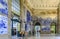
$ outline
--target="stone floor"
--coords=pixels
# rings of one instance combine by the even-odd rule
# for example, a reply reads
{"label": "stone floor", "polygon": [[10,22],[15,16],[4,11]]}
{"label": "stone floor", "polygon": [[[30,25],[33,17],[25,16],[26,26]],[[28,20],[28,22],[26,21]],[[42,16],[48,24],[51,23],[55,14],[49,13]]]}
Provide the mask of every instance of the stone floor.
{"label": "stone floor", "polygon": [[60,36],[50,35],[41,35],[40,37],[38,36],[34,36],[22,38],[19,37],[19,38],[17,36],[13,36],[12,39],[56,39],[60,39]]}

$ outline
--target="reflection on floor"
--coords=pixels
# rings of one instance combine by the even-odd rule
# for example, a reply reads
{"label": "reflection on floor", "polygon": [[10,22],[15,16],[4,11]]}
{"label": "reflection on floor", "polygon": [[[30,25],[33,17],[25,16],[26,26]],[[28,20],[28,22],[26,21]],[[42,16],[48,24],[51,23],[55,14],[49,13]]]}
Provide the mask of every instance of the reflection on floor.
{"label": "reflection on floor", "polygon": [[60,39],[60,36],[48,35],[44,36],[46,35],[43,36],[43,35],[39,37],[35,36],[27,37],[24,38],[22,37],[20,38],[19,36],[19,38],[15,36],[12,37],[12,39]]}

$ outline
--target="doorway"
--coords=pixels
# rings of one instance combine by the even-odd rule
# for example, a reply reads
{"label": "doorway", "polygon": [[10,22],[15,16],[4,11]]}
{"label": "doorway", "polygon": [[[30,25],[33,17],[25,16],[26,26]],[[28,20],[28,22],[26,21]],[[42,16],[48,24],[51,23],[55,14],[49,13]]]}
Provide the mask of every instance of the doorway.
{"label": "doorway", "polygon": [[11,28],[11,32],[12,38],[16,39],[16,38],[20,36],[20,32],[21,28],[20,29],[21,25],[20,27],[20,21],[18,16],[14,15],[15,16],[11,19],[12,23],[10,24],[12,24]]}
{"label": "doorway", "polygon": [[56,34],[56,23],[52,22],[51,25],[51,30],[50,28],[51,34]]}
{"label": "doorway", "polygon": [[34,27],[35,35],[36,36],[40,36],[41,26],[39,22],[36,22]]}

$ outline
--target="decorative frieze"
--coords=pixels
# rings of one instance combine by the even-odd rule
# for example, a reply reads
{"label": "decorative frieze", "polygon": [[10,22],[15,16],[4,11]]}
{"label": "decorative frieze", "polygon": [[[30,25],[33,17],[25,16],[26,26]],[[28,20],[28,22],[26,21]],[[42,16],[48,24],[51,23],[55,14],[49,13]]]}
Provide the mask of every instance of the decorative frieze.
{"label": "decorative frieze", "polygon": [[29,3],[30,5],[31,3],[30,7],[32,4],[33,8],[38,9],[43,8],[47,8],[48,9],[49,8],[54,9],[52,8],[57,8],[59,3],[59,0],[27,0]]}

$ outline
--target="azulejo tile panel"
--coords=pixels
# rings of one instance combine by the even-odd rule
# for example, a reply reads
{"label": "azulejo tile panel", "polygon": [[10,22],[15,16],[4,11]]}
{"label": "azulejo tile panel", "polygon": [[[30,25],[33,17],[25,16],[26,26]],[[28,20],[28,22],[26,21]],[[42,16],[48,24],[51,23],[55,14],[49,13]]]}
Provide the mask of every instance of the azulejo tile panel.
{"label": "azulejo tile panel", "polygon": [[8,17],[6,16],[0,15],[0,34],[2,35],[3,34],[7,34],[8,32]]}
{"label": "azulejo tile panel", "polygon": [[2,13],[8,15],[8,9],[7,0],[0,0],[0,13]]}

